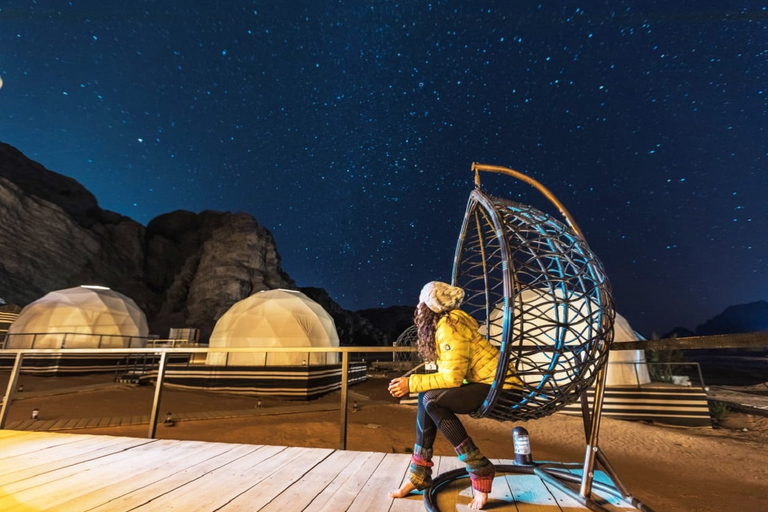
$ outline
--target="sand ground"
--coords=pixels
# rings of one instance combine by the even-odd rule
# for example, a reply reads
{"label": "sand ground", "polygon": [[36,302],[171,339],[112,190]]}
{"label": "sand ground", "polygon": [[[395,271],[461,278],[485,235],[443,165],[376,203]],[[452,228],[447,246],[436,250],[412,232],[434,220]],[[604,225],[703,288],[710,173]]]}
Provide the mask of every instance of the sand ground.
{"label": "sand ground", "polygon": [[[684,428],[603,418],[599,445],[615,468],[621,480],[637,498],[658,512],[764,512],[768,507],[768,418],[730,412],[722,421],[720,428]],[[62,377],[48,378],[22,375],[20,383],[25,388],[11,406],[9,422],[26,419],[33,408],[40,408],[41,419],[149,415],[154,391],[152,386],[111,385],[111,376]],[[337,448],[339,444],[339,411],[327,412],[253,416],[222,420],[181,421],[173,427],[157,427],[157,437],[223,442]],[[351,388],[350,404],[356,399],[360,410],[349,413],[347,449],[405,453],[412,448],[414,440],[415,407],[398,405],[386,392],[386,383],[394,374],[371,379]],[[522,424],[530,433],[534,459],[582,463],[584,456],[584,434],[581,418],[557,414]],[[197,391],[185,391],[168,387],[163,390],[162,410],[176,413],[254,408],[257,398]],[[491,458],[514,458],[511,433],[516,424],[464,417],[466,428],[480,448]],[[75,430],[68,432],[141,437],[147,436],[147,425]],[[438,455],[452,455],[454,449],[439,435],[435,450]],[[338,404],[340,394],[332,392],[318,401]],[[285,404],[278,400],[264,398],[263,410]],[[0,377],[0,389],[5,389],[6,383]]]}

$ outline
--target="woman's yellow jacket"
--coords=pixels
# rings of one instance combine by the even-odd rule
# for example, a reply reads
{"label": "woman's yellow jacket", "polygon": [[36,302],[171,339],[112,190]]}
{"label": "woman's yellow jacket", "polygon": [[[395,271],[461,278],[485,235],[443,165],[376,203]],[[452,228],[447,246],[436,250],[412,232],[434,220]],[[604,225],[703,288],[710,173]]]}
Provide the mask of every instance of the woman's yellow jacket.
{"label": "woman's yellow jacket", "polygon": [[[409,377],[409,390],[416,393],[434,389],[452,388],[461,386],[465,382],[491,384],[494,378],[500,352],[479,332],[478,324],[470,315],[456,308],[438,320],[435,336],[438,372],[431,374],[414,374]],[[513,370],[509,367],[503,388],[507,389],[523,387],[521,382],[515,375]]]}

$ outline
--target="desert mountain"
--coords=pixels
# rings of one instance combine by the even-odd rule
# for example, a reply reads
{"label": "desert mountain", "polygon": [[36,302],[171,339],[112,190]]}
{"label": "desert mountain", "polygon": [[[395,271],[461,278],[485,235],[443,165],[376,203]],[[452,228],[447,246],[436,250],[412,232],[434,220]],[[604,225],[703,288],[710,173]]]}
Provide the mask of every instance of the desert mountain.
{"label": "desert mountain", "polygon": [[[77,181],[47,169],[7,144],[0,143],[0,233],[0,297],[5,302],[23,306],[54,290],[86,284],[107,286],[132,298],[147,314],[151,332],[165,338],[170,327],[199,327],[204,341],[218,319],[232,304],[260,290],[279,288],[297,289],[296,284],[282,268],[275,241],[270,231],[249,214],[209,211],[199,213],[176,211],[156,217],[146,227],[127,217],[100,208],[95,197]],[[341,308],[322,289],[307,289],[312,297],[326,308],[336,320],[342,344],[378,345],[386,342],[384,335],[361,316]]]}

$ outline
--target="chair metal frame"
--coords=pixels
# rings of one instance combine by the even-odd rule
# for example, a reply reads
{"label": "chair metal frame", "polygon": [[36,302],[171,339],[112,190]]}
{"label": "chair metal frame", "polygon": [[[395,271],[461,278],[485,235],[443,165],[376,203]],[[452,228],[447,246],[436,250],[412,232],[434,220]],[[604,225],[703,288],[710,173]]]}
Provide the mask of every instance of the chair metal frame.
{"label": "chair metal frame", "polygon": [[[521,466],[496,466],[500,472],[535,474],[560,489],[590,510],[605,511],[600,498],[593,495],[593,488],[620,496],[642,512],[653,512],[628,492],[598,445],[601,414],[605,388],[607,359],[613,339],[614,308],[610,285],[601,263],[588,246],[582,232],[570,214],[551,192],[532,178],[508,168],[474,163],[475,187],[470,196],[454,259],[453,284],[466,290],[464,309],[478,320],[485,335],[499,347],[499,359],[493,384],[484,402],[471,416],[506,421],[525,421],[549,415],[580,399],[586,443],[584,462],[580,465],[552,462]],[[487,195],[480,187],[479,171],[506,174],[532,185],[557,207],[566,220],[567,225],[532,207]],[[432,512],[437,512],[435,498],[443,484],[466,475],[464,468],[437,476],[424,496],[425,507]],[[504,382],[508,367],[512,365],[523,383],[522,401],[518,390],[505,389]],[[593,481],[598,462],[613,484]],[[591,411],[586,391],[595,384],[594,402]],[[581,469],[581,477],[572,473],[572,469]]]}

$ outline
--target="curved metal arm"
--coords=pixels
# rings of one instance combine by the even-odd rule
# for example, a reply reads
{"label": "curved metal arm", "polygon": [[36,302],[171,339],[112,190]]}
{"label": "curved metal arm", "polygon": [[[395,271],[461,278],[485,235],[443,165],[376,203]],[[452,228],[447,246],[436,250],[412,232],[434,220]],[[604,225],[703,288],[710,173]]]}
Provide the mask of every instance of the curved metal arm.
{"label": "curved metal arm", "polygon": [[535,180],[517,171],[505,167],[482,164],[475,162],[472,165],[472,169],[475,173],[475,186],[480,187],[479,171],[493,172],[497,173],[506,174],[519,179],[531,185],[538,190],[557,207],[575,233],[586,241],[583,233],[571,215],[562,203],[544,186]]}

